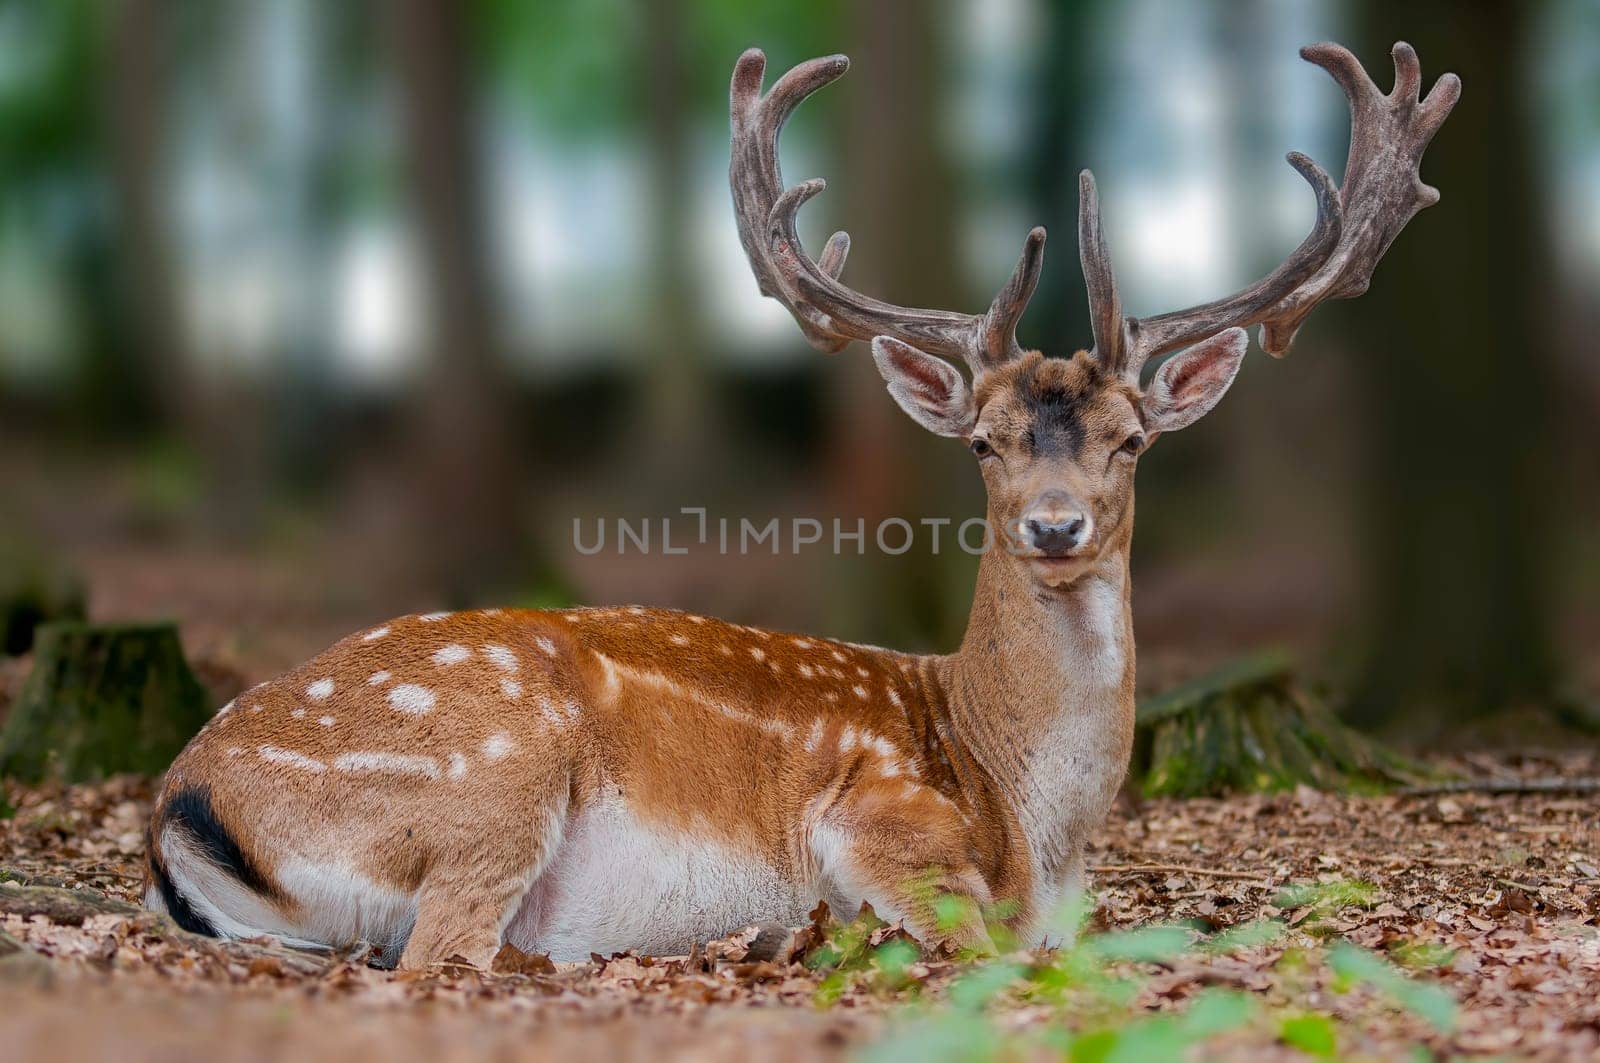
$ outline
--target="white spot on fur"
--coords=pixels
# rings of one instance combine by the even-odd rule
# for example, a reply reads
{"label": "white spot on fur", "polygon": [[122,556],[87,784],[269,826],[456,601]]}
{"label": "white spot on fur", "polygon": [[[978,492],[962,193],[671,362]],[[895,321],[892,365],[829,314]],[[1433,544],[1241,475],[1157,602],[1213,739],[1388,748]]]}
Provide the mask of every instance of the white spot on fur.
{"label": "white spot on fur", "polygon": [[449,617],[452,613],[445,611],[440,611],[419,615],[417,619],[423,622],[436,622],[441,621]]}
{"label": "white spot on fur", "polygon": [[434,692],[426,688],[412,684],[400,684],[391,689],[388,694],[389,705],[398,710],[413,715],[421,715],[430,712],[434,707],[436,700]]}
{"label": "white spot on fur", "polygon": [[326,728],[333,727],[336,723],[336,718],[326,715],[319,718],[319,724]]}
{"label": "white spot on fur", "polygon": [[687,647],[691,641],[685,635],[681,634],[673,634],[670,639],[673,644],[682,647]]}
{"label": "white spot on fur", "polygon": [[450,765],[447,773],[451,779],[459,779],[465,776],[467,769],[467,761],[464,755],[458,752],[452,752],[449,757]]}
{"label": "white spot on fur", "polygon": [[315,681],[306,688],[306,696],[315,702],[325,700],[334,692],[335,686],[334,681],[330,678],[324,678]]}
{"label": "white spot on fur", "polygon": [[731,657],[733,653],[732,649],[725,643],[723,643],[718,645],[718,650],[720,654]]}
{"label": "white spot on fur", "polygon": [[371,642],[382,638],[389,634],[391,629],[387,626],[382,626],[368,632],[362,636],[361,640],[365,642]]}
{"label": "white spot on fur", "polygon": [[386,670],[380,670],[369,676],[366,683],[371,686],[381,685],[389,680],[392,676],[390,672]]}
{"label": "white spot on fur", "polygon": [[230,758],[239,756],[243,751],[240,746],[227,747],[226,754]]}
{"label": "white spot on fur", "polygon": [[826,723],[822,718],[818,717],[814,721],[806,739],[804,748],[808,752],[816,752],[819,747],[824,736]]}
{"label": "white spot on fur", "polygon": [[257,751],[263,760],[273,763],[282,764],[317,774],[325,772],[327,766],[323,762],[296,752],[269,745],[261,745]]}
{"label": "white spot on fur", "polygon": [[522,696],[523,690],[522,686],[518,681],[508,678],[502,678],[500,681],[500,688],[503,694],[508,698],[512,700],[518,700]]}
{"label": "white spot on fur", "polygon": [[332,762],[336,770],[351,773],[372,773],[395,774],[433,779],[438,779],[441,773],[437,760],[429,756],[400,754],[376,751],[360,751],[341,754]]}
{"label": "white spot on fur", "polygon": [[815,644],[809,640],[804,638],[797,637],[791,639],[791,643],[795,646],[803,650],[808,650],[813,648]]}
{"label": "white spot on fur", "polygon": [[837,650],[834,650],[830,652],[833,659],[840,663],[845,663],[847,659],[844,654]]}
{"label": "white spot on fur", "polygon": [[764,661],[766,657],[765,652],[759,647],[750,647],[750,655],[758,662]]}
{"label": "white spot on fur", "polygon": [[865,667],[858,666],[856,669],[857,676],[861,678],[868,678],[870,673]]}
{"label": "white spot on fur", "polygon": [[535,644],[540,650],[548,656],[553,657],[557,656],[557,648],[550,638],[542,636],[535,638]]}
{"label": "white spot on fur", "polygon": [[503,609],[496,607],[481,610],[482,615],[487,616],[497,616],[501,614]]}
{"label": "white spot on fur", "polygon": [[449,644],[436,651],[432,656],[432,660],[435,665],[446,667],[459,663],[469,658],[472,652],[468,647],[458,644]]}
{"label": "white spot on fur", "polygon": [[812,667],[808,664],[802,663],[797,666],[797,670],[800,675],[808,679],[812,678],[814,673]]}
{"label": "white spot on fur", "polygon": [[703,624],[707,622],[707,618],[706,617],[694,614],[688,614],[686,619],[695,624]]}
{"label": "white spot on fur", "polygon": [[290,716],[296,719],[304,718],[306,715],[306,709],[302,707],[297,707],[291,711]]}
{"label": "white spot on fur", "polygon": [[482,748],[483,756],[491,762],[500,760],[506,757],[513,750],[513,743],[509,735],[504,732],[497,732],[484,741]]}
{"label": "white spot on fur", "polygon": [[514,652],[506,646],[497,644],[488,644],[482,648],[484,654],[492,664],[504,671],[515,672],[518,667],[518,660]]}
{"label": "white spot on fur", "polygon": [[856,684],[852,689],[857,698],[864,701],[868,699],[868,693],[865,687]]}
{"label": "white spot on fur", "polygon": [[902,698],[896,689],[891,686],[886,688],[887,697],[892,704],[898,708],[903,706]]}

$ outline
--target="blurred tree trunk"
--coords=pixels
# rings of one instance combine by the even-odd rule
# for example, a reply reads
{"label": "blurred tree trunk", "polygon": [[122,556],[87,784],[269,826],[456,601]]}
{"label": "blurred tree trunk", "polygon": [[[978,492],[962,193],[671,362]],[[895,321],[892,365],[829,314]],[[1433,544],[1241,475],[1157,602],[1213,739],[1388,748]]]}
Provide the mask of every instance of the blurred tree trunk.
{"label": "blurred tree trunk", "polygon": [[[974,310],[960,283],[961,245],[953,174],[939,126],[947,66],[935,22],[915,0],[882,0],[848,7],[847,26],[852,38],[850,92],[840,181],[830,183],[844,208],[844,226],[854,240],[842,280],[853,288],[902,305]],[[857,343],[826,365],[829,411],[824,480],[827,511],[851,531],[857,518],[865,519],[867,557],[855,557],[853,542],[842,545],[849,556],[836,559],[829,603],[842,632],[888,641],[928,639],[942,623],[927,614],[946,599],[936,592],[937,566],[924,564],[924,542],[902,559],[877,556],[873,535],[879,520],[894,515],[916,520],[920,455],[949,442],[925,437],[893,403],[865,345]],[[823,534],[830,549],[833,528]]]}
{"label": "blurred tree trunk", "polygon": [[105,82],[116,212],[115,318],[121,323],[120,334],[105,339],[126,348],[120,358],[131,366],[135,387],[119,389],[114,401],[122,405],[125,422],[143,428],[192,429],[204,414],[183,340],[167,195],[170,180],[166,160],[169,106],[165,78],[174,60],[169,4],[164,0],[117,0],[105,22],[108,75]]}
{"label": "blurred tree trunk", "polygon": [[507,579],[519,549],[518,505],[520,485],[506,378],[498,356],[471,91],[469,6],[445,0],[397,0],[389,9],[394,27],[412,185],[424,252],[431,325],[429,370],[423,384],[414,465],[420,475],[411,529],[422,575],[452,602],[464,602]]}
{"label": "blurred tree trunk", "polygon": [[643,349],[643,417],[639,418],[640,437],[625,458],[634,470],[647,469],[641,485],[661,495],[657,502],[669,510],[706,501],[682,495],[690,488],[711,431],[715,408],[708,355],[710,344],[696,294],[694,253],[693,122],[686,106],[688,5],[681,0],[656,0],[646,5],[636,27],[642,97],[645,101],[645,142],[648,154],[649,199],[646,241],[649,258],[649,319]]}
{"label": "blurred tree trunk", "polygon": [[1442,190],[1442,203],[1418,216],[1378,268],[1371,290],[1349,310],[1361,341],[1353,345],[1374,430],[1368,616],[1363,633],[1373,643],[1367,672],[1350,707],[1350,718],[1366,726],[1386,724],[1424,733],[1512,704],[1548,700],[1554,669],[1543,559],[1549,556],[1547,419],[1552,406],[1547,368],[1549,248],[1541,230],[1529,122],[1527,45],[1533,6],[1508,2],[1467,4],[1428,0],[1402,8],[1367,0],[1362,6],[1362,58],[1384,89],[1391,83],[1387,51],[1395,39],[1409,39],[1423,59],[1426,86],[1447,69],[1461,74],[1464,96],[1427,154],[1422,177]]}
{"label": "blurred tree trunk", "polygon": [[1046,272],[1022,326],[1020,338],[1025,346],[1035,346],[1052,356],[1067,356],[1091,343],[1087,304],[1079,274],[1077,239],[1078,172],[1094,164],[1087,144],[1086,111],[1094,105],[1097,55],[1093,31],[1101,4],[1095,0],[1048,0],[1040,9],[1043,44],[1031,94],[1035,104],[1028,168],[1029,219],[1037,218],[1049,233]]}

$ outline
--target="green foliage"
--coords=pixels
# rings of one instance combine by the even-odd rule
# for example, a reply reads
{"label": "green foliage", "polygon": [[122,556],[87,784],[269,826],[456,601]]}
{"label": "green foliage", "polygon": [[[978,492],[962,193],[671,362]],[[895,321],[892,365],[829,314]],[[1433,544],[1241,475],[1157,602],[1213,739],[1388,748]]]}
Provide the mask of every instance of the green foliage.
{"label": "green foliage", "polygon": [[1380,896],[1377,886],[1364,881],[1335,878],[1324,882],[1293,884],[1285,887],[1274,901],[1274,906],[1280,909],[1300,908],[1309,906],[1325,914],[1346,906],[1369,908],[1377,904]]}
{"label": "green foliage", "polygon": [[[1338,1016],[1327,1011],[1327,986],[1340,994],[1362,986],[1446,1033],[1454,1028],[1456,1003],[1441,987],[1410,978],[1377,955],[1342,940],[1325,949],[1291,948],[1260,968],[1273,985],[1265,994],[1212,986],[1186,999],[1166,997],[1164,1010],[1155,1010],[1149,992],[1161,993],[1156,979],[1190,961],[1269,946],[1288,932],[1280,920],[1249,923],[1209,937],[1187,927],[1158,926],[1069,937],[1071,943],[1053,952],[1013,955],[963,967],[940,994],[918,992],[900,1012],[889,1033],[863,1053],[871,1063],[899,1063],[912,1060],[955,1061],[1053,1057],[1091,1063],[1186,1058],[1196,1046],[1224,1043],[1279,1043],[1317,1058],[1337,1058],[1342,1044],[1350,1043],[1364,1012],[1343,1002]],[[1367,883],[1338,880],[1290,887],[1280,898],[1280,906],[1330,911],[1375,903],[1377,891]],[[859,927],[843,936],[834,957],[853,956],[862,969],[882,974],[897,964],[904,973],[909,955],[896,940],[892,963],[864,945],[873,931]],[[1020,1028],[999,1021],[1020,1006],[1049,1008],[1049,1020]],[[1057,927],[1081,928],[1088,905],[1081,901],[1052,921]]]}
{"label": "green foliage", "polygon": [[[654,37],[651,19],[639,5],[622,0],[544,0],[533,4],[512,0],[478,0],[478,47],[504,97],[523,107],[546,128],[574,140],[613,136],[639,126],[646,118],[639,105],[659,94],[640,81],[649,75],[648,50],[665,46]],[[726,123],[727,82],[738,54],[750,46],[766,48],[771,65],[778,68],[841,49],[840,12],[836,0],[679,0],[659,17],[673,19],[677,28],[676,93],[697,124]]]}
{"label": "green foliage", "polygon": [[1457,1022],[1457,1006],[1453,998],[1441,987],[1413,980],[1374,954],[1341,940],[1330,947],[1327,964],[1346,983],[1356,983],[1368,985],[1392,999],[1397,1005],[1425,1019],[1441,1032],[1448,1033],[1454,1030]]}
{"label": "green foliage", "polygon": [[1337,1054],[1338,1040],[1336,1027],[1332,1019],[1325,1015],[1315,1014],[1298,1014],[1285,1017],[1279,1027],[1279,1039],[1288,1045],[1318,1058],[1332,1058]]}

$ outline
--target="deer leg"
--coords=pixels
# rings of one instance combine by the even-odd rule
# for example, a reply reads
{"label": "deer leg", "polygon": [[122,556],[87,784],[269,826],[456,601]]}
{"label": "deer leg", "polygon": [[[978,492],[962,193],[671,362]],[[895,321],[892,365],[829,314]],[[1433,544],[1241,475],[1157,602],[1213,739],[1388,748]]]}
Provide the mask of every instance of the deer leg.
{"label": "deer leg", "polygon": [[996,951],[984,922],[983,909],[994,900],[965,838],[970,829],[952,803],[930,788],[896,779],[856,786],[812,826],[811,849],[825,877],[833,881],[838,896],[868,901],[881,919],[902,920],[911,933],[928,946],[943,941],[960,948],[989,952]]}
{"label": "deer leg", "polygon": [[531,808],[525,796],[503,803],[524,818],[520,824],[511,816],[462,824],[453,844],[439,847],[420,888],[416,921],[399,962],[400,969],[419,969],[458,957],[486,971],[503,941],[504,930],[559,845],[567,806],[565,781],[550,788]]}

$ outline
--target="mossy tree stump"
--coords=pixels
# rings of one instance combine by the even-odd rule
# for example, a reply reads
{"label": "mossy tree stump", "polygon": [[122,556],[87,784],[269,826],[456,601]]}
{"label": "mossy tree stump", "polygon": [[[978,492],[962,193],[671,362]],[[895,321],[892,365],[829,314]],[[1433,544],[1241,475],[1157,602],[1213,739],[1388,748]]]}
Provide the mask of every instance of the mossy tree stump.
{"label": "mossy tree stump", "polygon": [[208,695],[186,663],[176,629],[172,624],[108,625],[57,623],[40,626],[34,649],[34,664],[0,735],[0,775],[32,782],[50,776],[69,781],[91,781],[119,772],[159,774],[210,716]]}
{"label": "mossy tree stump", "polygon": [[1140,704],[1137,711],[1138,738],[1134,764],[1143,767],[1143,791],[1150,796],[1202,796],[1238,792],[1272,792],[1305,784],[1321,790],[1373,792],[1434,777],[1424,768],[1343,725],[1321,701],[1297,684],[1288,658],[1273,653],[1237,662]]}

